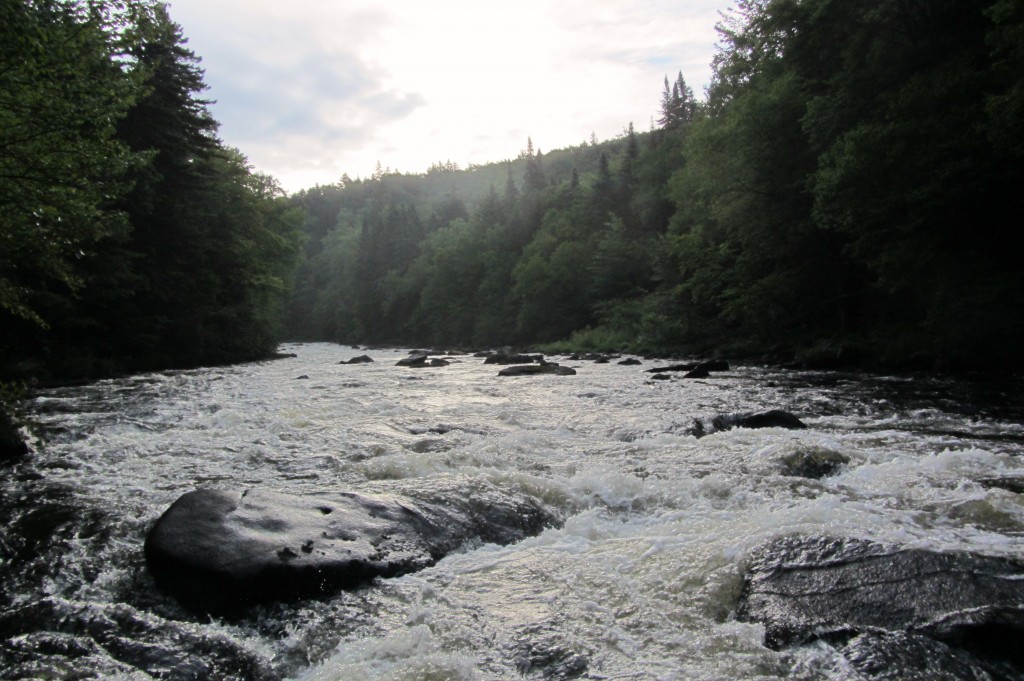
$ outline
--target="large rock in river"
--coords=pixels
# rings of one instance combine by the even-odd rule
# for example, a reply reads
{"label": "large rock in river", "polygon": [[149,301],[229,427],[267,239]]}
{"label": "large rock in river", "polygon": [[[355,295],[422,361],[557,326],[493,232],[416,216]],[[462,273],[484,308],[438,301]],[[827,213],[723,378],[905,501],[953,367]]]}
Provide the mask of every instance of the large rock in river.
{"label": "large rock in river", "polygon": [[227,615],[257,603],[318,596],[363,585],[377,577],[389,577],[421,569],[472,541],[511,543],[559,522],[556,514],[531,497],[509,495],[491,486],[477,494],[453,494],[444,498],[411,499],[405,496],[346,493],[311,496],[293,496],[256,489],[236,490],[200,489],[183,495],[159,518],[145,541],[146,562],[157,584],[190,609]]}
{"label": "large rock in river", "polygon": [[[858,540],[823,537],[786,537],[762,547],[753,558],[745,581],[738,612],[739,620],[764,623],[766,644],[774,649],[821,639],[841,646],[840,651],[866,679],[930,678],[1018,679],[1024,676],[1024,649],[1019,644],[1024,633],[1024,562],[967,553],[945,553],[896,547]],[[966,667],[975,670],[965,676]]]}

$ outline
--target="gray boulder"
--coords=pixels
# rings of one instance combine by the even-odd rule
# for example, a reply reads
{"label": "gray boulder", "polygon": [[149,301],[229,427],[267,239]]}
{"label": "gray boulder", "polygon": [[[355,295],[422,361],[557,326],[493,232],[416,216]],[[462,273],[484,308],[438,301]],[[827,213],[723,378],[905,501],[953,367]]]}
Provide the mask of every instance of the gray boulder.
{"label": "gray boulder", "polygon": [[[961,678],[1019,678],[1024,671],[1024,655],[1018,643],[1024,631],[1024,562],[966,553],[946,553],[898,548],[860,540],[822,537],[787,537],[770,543],[756,552],[746,575],[738,611],[738,620],[765,624],[765,644],[774,649],[821,640],[846,647],[844,653],[868,670],[880,659],[899,659],[889,669],[944,668],[959,670],[965,664],[974,666],[978,675]],[[940,676],[891,677],[874,675],[867,678],[945,678]],[[943,650],[944,660],[934,658]]]}
{"label": "gray boulder", "polygon": [[293,496],[255,489],[233,490],[200,489],[181,496],[157,521],[145,541],[145,559],[156,584],[193,611],[229,614],[258,603],[320,596],[366,584],[378,577],[390,577],[425,568],[445,555],[475,540],[503,544],[520,540],[558,522],[556,514],[535,499],[488,487],[471,492],[452,490],[416,499],[402,495],[368,495],[349,492],[320,496]]}

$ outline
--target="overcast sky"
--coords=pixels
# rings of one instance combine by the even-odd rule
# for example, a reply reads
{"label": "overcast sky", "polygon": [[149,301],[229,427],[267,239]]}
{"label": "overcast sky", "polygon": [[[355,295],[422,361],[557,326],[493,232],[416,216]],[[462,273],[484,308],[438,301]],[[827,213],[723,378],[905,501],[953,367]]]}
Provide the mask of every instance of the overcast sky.
{"label": "overcast sky", "polygon": [[680,70],[699,97],[708,81],[716,36],[714,26],[730,0],[237,0],[171,0],[169,9],[202,62],[222,140],[244,152],[257,169],[275,176],[289,192],[336,181],[343,175],[369,177],[377,164],[403,172],[422,173],[434,162],[452,161],[465,166],[516,157],[530,136],[536,148],[547,151],[580,143],[595,134],[600,141],[618,136],[632,120],[637,130],[646,130],[657,115],[665,75],[673,79]]}

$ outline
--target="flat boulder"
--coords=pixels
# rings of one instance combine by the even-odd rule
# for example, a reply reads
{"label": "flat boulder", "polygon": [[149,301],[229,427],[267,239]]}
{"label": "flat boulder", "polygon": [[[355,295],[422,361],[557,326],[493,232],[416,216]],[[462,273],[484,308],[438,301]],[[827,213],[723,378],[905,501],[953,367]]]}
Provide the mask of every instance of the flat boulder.
{"label": "flat boulder", "polygon": [[651,368],[646,370],[647,373],[683,372],[689,372],[695,370],[698,364],[694,363],[683,363]]}
{"label": "flat boulder", "polygon": [[517,365],[507,367],[499,371],[498,376],[525,376],[548,375],[558,375],[562,376],[571,375],[576,375],[576,370],[568,367],[563,367],[556,363],[546,363],[530,365]]}
{"label": "flat boulder", "polygon": [[806,429],[807,427],[799,418],[789,412],[782,410],[770,410],[763,412],[752,413],[748,412],[741,413],[719,414],[707,420],[695,420],[689,432],[697,438],[717,432],[738,428],[769,428]]}
{"label": "flat boulder", "polygon": [[543,355],[536,355],[500,352],[488,355],[485,360],[485,364],[513,365],[530,364],[544,361]]}
{"label": "flat boulder", "polygon": [[344,492],[330,495],[294,496],[257,489],[199,489],[181,496],[157,521],[145,540],[145,561],[158,586],[191,610],[230,615],[255,604],[321,596],[364,585],[379,577],[391,577],[421,569],[473,541],[505,544],[517,541],[558,523],[558,516],[534,498],[513,495],[489,486],[469,494],[455,490],[415,499],[404,495]]}
{"label": "flat boulder", "polygon": [[[772,541],[753,554],[744,582],[737,615],[740,620],[764,624],[766,645],[775,649],[821,640],[839,646],[841,652],[865,671],[886,668],[878,660],[889,660],[887,669],[946,668],[957,671],[973,664],[977,675],[960,678],[1019,678],[1024,671],[1024,652],[1018,644],[1024,631],[1024,562],[963,552],[949,553],[904,548],[854,539],[797,536]],[[904,678],[868,674],[867,678]]]}

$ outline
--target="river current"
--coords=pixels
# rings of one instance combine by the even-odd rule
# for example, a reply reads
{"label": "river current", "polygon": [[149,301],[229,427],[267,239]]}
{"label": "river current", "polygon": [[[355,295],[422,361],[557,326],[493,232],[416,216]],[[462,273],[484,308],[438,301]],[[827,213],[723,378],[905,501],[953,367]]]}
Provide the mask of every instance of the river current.
{"label": "river current", "polygon": [[[735,614],[748,554],[774,537],[797,534],[852,537],[943,551],[966,550],[999,556],[1024,557],[1024,502],[1019,494],[979,483],[986,478],[1024,475],[1024,395],[1019,381],[985,382],[939,377],[872,376],[740,366],[704,379],[651,380],[652,359],[639,366],[548,358],[577,369],[577,376],[497,377],[498,368],[470,355],[452,356],[448,367],[396,367],[405,351],[360,349],[326,344],[283,345],[293,358],[229,367],[148,374],[38,392],[22,406],[39,434],[27,459],[5,467],[0,496],[0,678],[401,680],[584,679],[858,679],[825,642],[777,652],[763,645],[763,626],[737,621]],[[492,485],[541,500],[565,522],[509,547],[476,543],[426,569],[319,601],[264,606],[238,620],[193,616],[155,589],[142,558],[142,541],[155,520],[179,495],[203,487],[258,487],[295,494],[443,488],[466,494]],[[737,429],[694,438],[693,419],[769,409],[789,410],[808,425],[807,430]],[[849,461],[834,474],[817,480],[792,475],[781,464],[788,454],[810,448],[843,455]],[[370,365],[339,364],[362,353],[375,359]]]}

